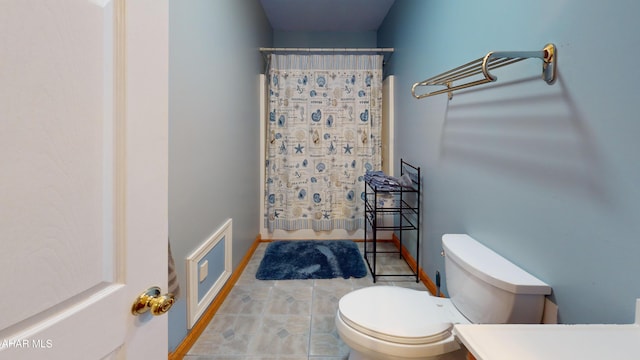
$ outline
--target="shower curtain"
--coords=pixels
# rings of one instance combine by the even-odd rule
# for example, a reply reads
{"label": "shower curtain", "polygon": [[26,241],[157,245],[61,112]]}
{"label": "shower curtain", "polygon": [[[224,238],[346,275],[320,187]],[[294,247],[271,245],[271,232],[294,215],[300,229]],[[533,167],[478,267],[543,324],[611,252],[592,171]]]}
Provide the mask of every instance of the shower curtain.
{"label": "shower curtain", "polygon": [[364,227],[363,203],[364,189],[363,176],[367,170],[379,170],[381,166],[381,141],[382,55],[281,55],[271,54],[268,78],[269,84],[269,116],[266,134],[265,226],[271,233],[276,229],[290,230],[311,229],[318,231],[341,229],[353,231]]}

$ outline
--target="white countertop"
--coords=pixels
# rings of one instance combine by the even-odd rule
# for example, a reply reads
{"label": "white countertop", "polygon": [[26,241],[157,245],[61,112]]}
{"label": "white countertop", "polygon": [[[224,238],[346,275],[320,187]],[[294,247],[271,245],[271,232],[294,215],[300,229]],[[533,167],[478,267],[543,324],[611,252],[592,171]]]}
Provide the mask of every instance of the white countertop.
{"label": "white countertop", "polygon": [[470,325],[455,325],[454,333],[478,360],[540,360],[556,360],[578,359],[582,360],[619,359],[640,359],[640,324],[616,325],[514,325],[506,324],[494,325],[468,324]]}

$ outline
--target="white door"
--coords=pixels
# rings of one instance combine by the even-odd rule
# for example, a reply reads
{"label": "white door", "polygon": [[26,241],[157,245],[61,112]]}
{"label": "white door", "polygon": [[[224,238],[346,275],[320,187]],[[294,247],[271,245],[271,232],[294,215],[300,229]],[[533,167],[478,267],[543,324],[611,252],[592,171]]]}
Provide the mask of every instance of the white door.
{"label": "white door", "polygon": [[166,292],[167,274],[167,230],[168,0],[0,0],[0,359],[94,360],[103,359],[164,359],[167,355],[167,316],[131,315],[133,299],[150,286],[158,285]]}

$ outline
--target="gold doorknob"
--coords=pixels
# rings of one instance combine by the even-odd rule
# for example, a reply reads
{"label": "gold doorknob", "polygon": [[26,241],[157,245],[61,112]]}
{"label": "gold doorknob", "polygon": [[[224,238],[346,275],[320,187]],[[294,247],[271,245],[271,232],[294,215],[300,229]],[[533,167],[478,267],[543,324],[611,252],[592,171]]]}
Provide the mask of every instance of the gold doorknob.
{"label": "gold doorknob", "polygon": [[131,309],[132,314],[137,316],[149,311],[155,316],[161,315],[167,312],[171,308],[175,301],[175,296],[171,293],[161,295],[161,288],[155,286],[151,287],[141,294],[138,297],[134,302]]}

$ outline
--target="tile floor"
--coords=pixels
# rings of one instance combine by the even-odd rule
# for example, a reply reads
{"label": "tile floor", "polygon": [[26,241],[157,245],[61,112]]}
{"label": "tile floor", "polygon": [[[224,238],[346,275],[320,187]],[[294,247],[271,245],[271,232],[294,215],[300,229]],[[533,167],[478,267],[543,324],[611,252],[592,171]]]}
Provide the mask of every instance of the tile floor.
{"label": "tile floor", "polygon": [[[371,275],[360,279],[300,280],[270,281],[256,280],[255,275],[268,243],[261,243],[256,250],[241,276],[206,329],[187,354],[184,360],[237,360],[241,359],[262,360],[330,360],[347,359],[349,349],[340,339],[335,328],[334,321],[339,299],[345,294],[355,289],[374,285]],[[378,255],[378,273],[396,273],[400,268],[408,266],[395,254]],[[375,285],[392,285],[427,290],[423,284],[415,282],[415,277],[379,277]],[[393,247],[392,243],[379,243],[379,246]],[[362,254],[364,244],[358,243]]]}

